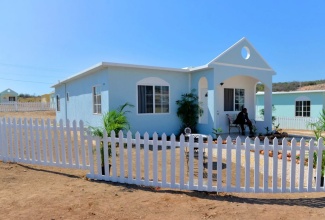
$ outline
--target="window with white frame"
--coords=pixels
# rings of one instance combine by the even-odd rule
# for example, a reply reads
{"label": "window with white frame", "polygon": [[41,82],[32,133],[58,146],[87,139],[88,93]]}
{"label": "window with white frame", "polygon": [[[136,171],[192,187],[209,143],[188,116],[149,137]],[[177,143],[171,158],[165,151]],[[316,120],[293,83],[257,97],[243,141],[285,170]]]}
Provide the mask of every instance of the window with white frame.
{"label": "window with white frame", "polygon": [[244,108],[245,102],[245,91],[244,89],[230,88],[225,88],[224,91],[224,111],[240,111]]}
{"label": "window with white frame", "polygon": [[299,99],[295,101],[295,116],[298,117],[310,117],[310,114],[311,104],[310,100],[305,100],[307,99],[302,100],[299,100]]}
{"label": "window with white frame", "polygon": [[93,89],[93,113],[96,114],[100,114],[102,113],[101,104],[101,95],[100,86],[94,86]]}
{"label": "window with white frame", "polygon": [[56,97],[56,103],[57,111],[60,111],[60,99],[58,94]]}
{"label": "window with white frame", "polygon": [[138,85],[138,112],[139,114],[148,113],[169,113],[169,86],[151,85]]}

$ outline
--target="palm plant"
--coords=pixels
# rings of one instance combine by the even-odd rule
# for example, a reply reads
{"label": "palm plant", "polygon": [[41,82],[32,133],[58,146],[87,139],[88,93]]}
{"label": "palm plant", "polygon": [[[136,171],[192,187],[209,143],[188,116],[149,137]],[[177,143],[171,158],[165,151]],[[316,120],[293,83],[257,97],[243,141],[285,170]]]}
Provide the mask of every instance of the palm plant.
{"label": "palm plant", "polygon": [[105,113],[102,118],[103,126],[99,127],[95,127],[89,126],[90,132],[91,130],[92,135],[101,137],[102,138],[104,134],[105,129],[109,137],[111,135],[111,131],[114,131],[117,136],[120,130],[126,130],[130,129],[130,127],[126,114],[131,111],[129,111],[123,110],[127,107],[133,107],[133,105],[128,103],[125,103],[117,108],[116,110],[112,110]]}
{"label": "palm plant", "polygon": [[[322,134],[325,130],[325,109],[322,109],[322,112],[321,112],[317,122],[312,123],[308,123],[308,126],[312,128],[316,139],[317,141],[319,138],[323,138],[323,140],[325,140],[325,136],[322,135]],[[321,176],[324,176],[325,172],[325,151],[323,151],[322,154],[321,174]],[[317,160],[317,154],[315,151],[313,157],[314,157],[314,161],[313,162],[315,167]]]}
{"label": "palm plant", "polygon": [[[104,114],[102,119],[103,125],[104,126],[94,127],[90,126],[88,127],[90,131],[93,136],[98,136],[102,138],[104,137],[104,131],[106,131],[108,136],[112,135],[111,134],[111,131],[114,131],[116,136],[118,135],[119,131],[123,131],[131,129],[127,118],[126,114],[131,111],[126,111],[125,108],[128,107],[133,107],[133,105],[128,103],[125,103],[117,108],[117,109],[109,111]],[[102,167],[104,164],[104,151],[103,142],[101,142],[100,149]],[[111,157],[111,147],[109,142],[108,149],[108,156]]]}

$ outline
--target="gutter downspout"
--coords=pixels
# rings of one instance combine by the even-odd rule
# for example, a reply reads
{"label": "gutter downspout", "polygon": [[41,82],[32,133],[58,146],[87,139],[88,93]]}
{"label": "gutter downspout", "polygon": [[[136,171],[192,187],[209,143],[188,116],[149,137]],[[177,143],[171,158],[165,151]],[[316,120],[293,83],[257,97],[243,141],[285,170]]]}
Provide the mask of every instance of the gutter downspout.
{"label": "gutter downspout", "polygon": [[189,80],[188,84],[189,88],[188,89],[188,93],[192,92],[191,91],[191,87],[192,77],[192,73],[193,72],[189,71]]}
{"label": "gutter downspout", "polygon": [[65,107],[65,120],[67,123],[67,103],[66,88],[66,83],[64,83],[64,93]]}

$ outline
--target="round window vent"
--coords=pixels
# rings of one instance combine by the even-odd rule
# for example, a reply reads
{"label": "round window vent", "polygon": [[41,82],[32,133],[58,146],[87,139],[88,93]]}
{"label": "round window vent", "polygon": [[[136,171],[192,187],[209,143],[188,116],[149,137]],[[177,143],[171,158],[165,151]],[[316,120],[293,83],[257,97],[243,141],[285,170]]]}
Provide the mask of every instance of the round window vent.
{"label": "round window vent", "polygon": [[247,60],[248,59],[250,58],[250,51],[248,47],[244,46],[241,51],[241,54],[243,58]]}

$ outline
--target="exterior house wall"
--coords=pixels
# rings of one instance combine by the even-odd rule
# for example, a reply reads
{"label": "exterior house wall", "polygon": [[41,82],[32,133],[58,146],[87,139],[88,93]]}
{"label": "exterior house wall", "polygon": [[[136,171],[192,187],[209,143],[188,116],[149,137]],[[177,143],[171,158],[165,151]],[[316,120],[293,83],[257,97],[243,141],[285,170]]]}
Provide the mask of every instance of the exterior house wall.
{"label": "exterior house wall", "polygon": [[[208,134],[212,132],[212,128],[214,127],[214,101],[215,103],[214,96],[214,87],[213,83],[214,79],[214,73],[213,68],[209,68],[211,69],[207,69],[193,72],[191,75],[191,85],[192,85],[191,89],[195,89],[199,98],[199,100],[200,104],[204,111],[202,117],[206,119],[199,121],[198,125],[197,126],[199,132],[204,134]],[[203,79],[201,78],[205,78],[207,82],[207,88],[200,88],[199,83],[200,79]]]}
{"label": "exterior house wall", "polygon": [[[76,120],[83,120],[86,126],[101,126],[103,114],[109,111],[117,108],[127,102],[135,106],[132,108],[128,108],[129,112],[127,115],[130,125],[131,132],[139,131],[142,135],[147,131],[151,136],[155,131],[161,135],[164,131],[168,135],[179,132],[180,122],[176,114],[177,109],[176,100],[180,99],[183,92],[188,90],[188,84],[183,82],[189,82],[189,74],[170,71],[169,72],[156,70],[110,67],[107,69],[101,70],[85,77],[69,82],[62,86],[56,88],[56,95],[59,95],[61,108],[57,114],[57,120],[63,119]],[[169,85],[169,90],[170,94],[169,99],[169,113],[155,114],[138,114],[137,103],[137,82],[149,77],[156,77],[166,81]],[[102,114],[93,114],[92,87],[99,84],[101,88],[101,94]],[[66,101],[66,94],[69,93],[69,101]]]}
{"label": "exterior house wall", "polygon": [[[166,135],[176,134],[179,132],[181,124],[179,119],[176,114],[177,110],[176,101],[180,99],[182,94],[188,91],[189,73],[144,69],[109,67],[108,72],[108,81],[110,90],[109,93],[109,103],[110,109],[114,109],[127,102],[135,106],[133,108],[129,108],[130,112],[127,114],[132,132],[139,131],[142,136],[147,131],[151,136],[155,131],[160,135],[166,132]],[[138,111],[138,102],[137,104],[138,96],[137,85],[142,80],[148,79],[149,81],[154,78],[158,78],[159,80],[163,80],[169,84],[169,113],[147,114],[139,114]],[[149,83],[148,85],[153,85]]]}
{"label": "exterior house wall", "polygon": [[[83,120],[86,126],[91,124],[93,126],[98,126],[101,124],[102,114],[93,114],[93,107],[92,92],[93,86],[98,85],[101,87],[102,111],[108,111],[108,74],[106,69],[95,72],[95,73],[75,80],[62,85],[62,86],[56,88],[55,95],[59,95],[60,99],[60,111],[56,112],[56,120],[64,119],[63,120],[69,119],[70,121],[75,120]],[[69,97],[69,101],[66,101],[66,96],[68,92]]]}

